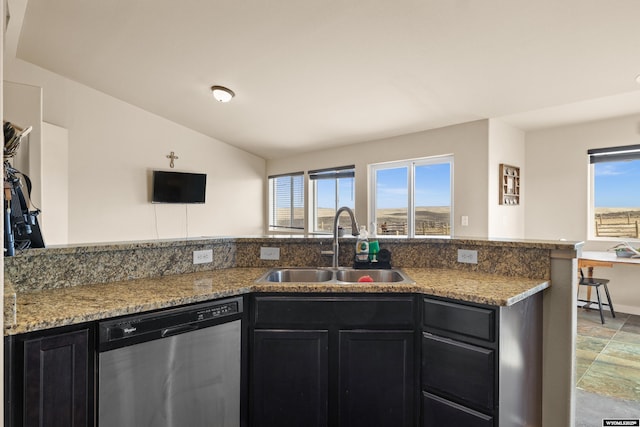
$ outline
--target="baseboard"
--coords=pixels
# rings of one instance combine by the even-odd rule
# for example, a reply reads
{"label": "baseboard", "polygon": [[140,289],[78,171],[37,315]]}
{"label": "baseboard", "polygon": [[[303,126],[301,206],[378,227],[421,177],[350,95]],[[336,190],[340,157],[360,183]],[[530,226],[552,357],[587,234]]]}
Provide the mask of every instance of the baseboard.
{"label": "baseboard", "polygon": [[[622,313],[634,315],[640,315],[640,307],[634,306],[628,306],[614,303],[614,311],[617,313]],[[598,310],[598,305],[597,301],[591,301],[590,309]],[[578,299],[578,306],[581,308],[586,302],[586,300]],[[610,314],[608,304],[603,303],[603,310]]]}
{"label": "baseboard", "polygon": [[[619,304],[614,301],[614,309],[616,313],[623,313],[635,315],[640,315],[640,307],[636,306],[627,306]],[[596,306],[597,308],[597,304],[596,302]]]}

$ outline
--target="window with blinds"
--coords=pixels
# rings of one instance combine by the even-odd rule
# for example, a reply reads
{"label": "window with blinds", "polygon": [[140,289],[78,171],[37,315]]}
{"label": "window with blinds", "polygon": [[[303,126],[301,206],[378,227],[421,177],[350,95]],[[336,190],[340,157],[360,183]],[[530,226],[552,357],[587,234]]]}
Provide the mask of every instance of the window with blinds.
{"label": "window with blinds", "polygon": [[591,166],[591,209],[592,215],[590,221],[589,234],[591,238],[611,239],[616,240],[636,239],[640,238],[640,191],[640,145],[631,145],[587,150]]}
{"label": "window with blinds", "polygon": [[269,229],[297,229],[304,230],[305,207],[304,194],[304,176],[302,171],[296,173],[273,176],[269,177],[270,200],[269,201]]}
{"label": "window with blinds", "polygon": [[[329,233],[333,232],[333,222],[335,214],[340,207],[346,206],[354,210],[355,206],[355,165],[345,166],[309,171],[309,178],[312,186],[313,200],[313,232],[325,233]],[[346,215],[339,219],[339,226],[342,226],[348,234],[352,234],[351,223]]]}

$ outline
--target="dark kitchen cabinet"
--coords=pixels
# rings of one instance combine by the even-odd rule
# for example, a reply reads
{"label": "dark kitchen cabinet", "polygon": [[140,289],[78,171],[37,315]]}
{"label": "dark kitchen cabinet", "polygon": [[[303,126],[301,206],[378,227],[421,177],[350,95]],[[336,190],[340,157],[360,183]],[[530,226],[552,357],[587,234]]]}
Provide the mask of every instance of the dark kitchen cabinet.
{"label": "dark kitchen cabinet", "polygon": [[299,426],[318,427],[327,426],[328,386],[328,330],[256,330],[253,335],[252,381],[254,426],[270,426],[295,427]]}
{"label": "dark kitchen cabinet", "polygon": [[339,397],[338,401],[340,426],[366,427],[373,426],[412,426],[415,391],[414,380],[414,334],[412,330],[402,331],[340,330],[339,335],[339,364],[338,368],[339,378]]}
{"label": "dark kitchen cabinet", "polygon": [[438,397],[425,391],[423,394],[423,412],[424,416],[423,425],[428,426],[445,426],[468,427],[491,427],[494,425],[492,417]]}
{"label": "dark kitchen cabinet", "polygon": [[450,395],[459,399],[470,406],[491,412],[494,406],[494,388],[495,351],[493,350],[427,334],[424,335],[423,342],[423,364],[422,373],[423,383],[431,389],[443,395]]}
{"label": "dark kitchen cabinet", "polygon": [[92,373],[93,371],[91,343],[92,331],[88,326],[79,329],[65,330],[54,330],[46,332],[15,336],[5,342],[10,349],[7,355],[10,359],[5,372],[9,380],[4,391],[10,396],[5,415],[5,425],[31,427],[84,427],[93,425],[93,402],[91,390],[93,383]]}
{"label": "dark kitchen cabinet", "polygon": [[413,295],[388,296],[332,295],[323,294],[310,296],[280,295],[254,295],[252,307],[251,379],[251,425],[256,426],[338,426],[347,427],[372,426],[391,427],[414,426],[417,418],[419,397],[418,380],[419,361],[415,354],[420,335],[416,331],[417,301]]}
{"label": "dark kitchen cabinet", "polygon": [[421,380],[422,388],[422,427],[435,427],[445,425],[477,427],[512,427],[541,424],[541,356],[542,336],[541,332],[542,294],[538,294],[509,306],[494,307],[436,298],[423,298],[422,366]]}

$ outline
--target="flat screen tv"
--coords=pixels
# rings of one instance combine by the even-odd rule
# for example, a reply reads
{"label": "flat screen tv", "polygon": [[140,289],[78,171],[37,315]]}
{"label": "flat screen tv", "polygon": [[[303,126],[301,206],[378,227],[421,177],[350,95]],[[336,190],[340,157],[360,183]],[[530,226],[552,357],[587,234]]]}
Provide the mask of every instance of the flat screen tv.
{"label": "flat screen tv", "polygon": [[176,203],[180,204],[199,203],[205,203],[206,183],[206,174],[162,171],[153,171],[152,203]]}

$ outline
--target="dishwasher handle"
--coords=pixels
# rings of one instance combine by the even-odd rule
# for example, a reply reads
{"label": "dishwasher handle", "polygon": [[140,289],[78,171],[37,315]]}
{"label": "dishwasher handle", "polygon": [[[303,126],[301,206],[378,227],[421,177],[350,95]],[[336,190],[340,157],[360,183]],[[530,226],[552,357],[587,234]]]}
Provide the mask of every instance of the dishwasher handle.
{"label": "dishwasher handle", "polygon": [[193,331],[198,329],[198,325],[194,324],[189,324],[185,325],[181,325],[172,327],[163,328],[161,332],[161,339],[169,336],[177,335],[186,332]]}

